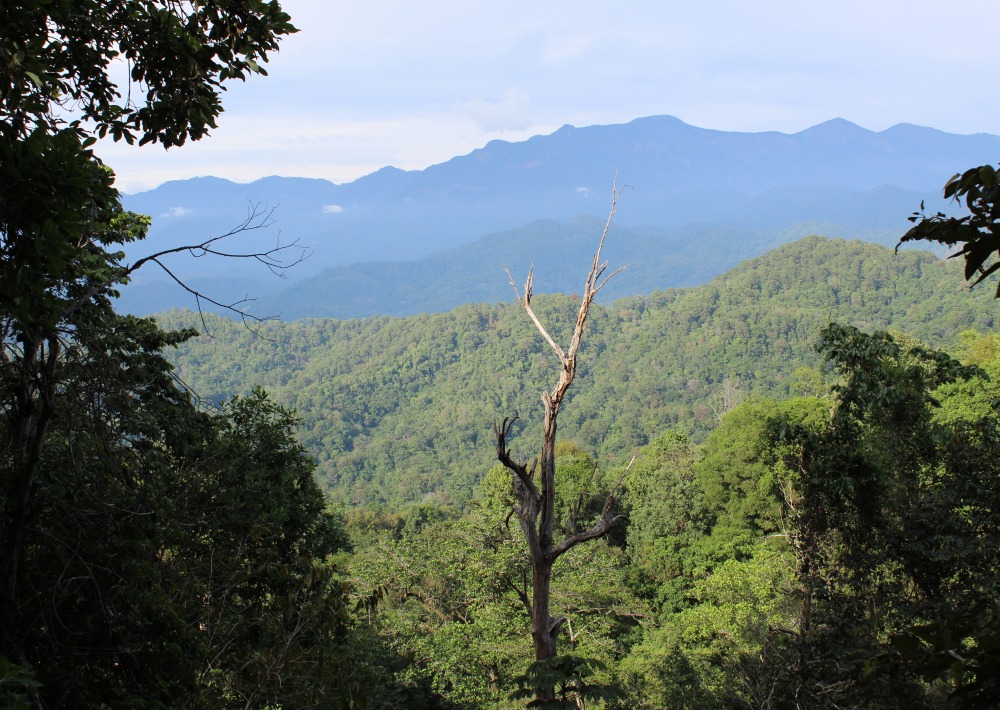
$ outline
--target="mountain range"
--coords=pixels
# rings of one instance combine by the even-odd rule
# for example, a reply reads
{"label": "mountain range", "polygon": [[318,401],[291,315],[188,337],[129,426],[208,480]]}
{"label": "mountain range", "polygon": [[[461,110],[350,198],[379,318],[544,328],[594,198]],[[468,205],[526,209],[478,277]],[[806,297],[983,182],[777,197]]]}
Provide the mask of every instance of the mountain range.
{"label": "mountain range", "polygon": [[[224,234],[256,208],[264,213],[258,229],[238,233],[223,242],[229,251],[264,250],[295,241],[309,256],[278,280],[262,265],[246,260],[177,257],[169,266],[191,286],[224,303],[253,296],[252,313],[288,319],[323,316],[338,317],[442,311],[469,302],[507,297],[504,263],[520,278],[533,260],[539,268],[538,290],[571,291],[592,250],[610,206],[613,184],[623,188],[609,256],[634,264],[634,276],[609,297],[698,283],[774,246],[811,233],[861,238],[893,245],[908,225],[906,219],[924,200],[931,211],[943,207],[939,189],[951,175],[973,165],[991,162],[1000,154],[1000,137],[988,134],[956,135],[903,123],[877,133],[838,118],[794,134],[724,132],[695,127],[665,115],[618,125],[563,128],[522,142],[493,141],[469,154],[415,172],[388,167],[345,185],[315,179],[272,177],[245,184],[207,177],[165,183],[154,190],[124,197],[126,208],[154,217],[150,239],[135,248],[130,258]],[[171,285],[165,274],[147,270],[123,291],[121,309],[146,314],[177,305],[196,306],[190,295]]]}

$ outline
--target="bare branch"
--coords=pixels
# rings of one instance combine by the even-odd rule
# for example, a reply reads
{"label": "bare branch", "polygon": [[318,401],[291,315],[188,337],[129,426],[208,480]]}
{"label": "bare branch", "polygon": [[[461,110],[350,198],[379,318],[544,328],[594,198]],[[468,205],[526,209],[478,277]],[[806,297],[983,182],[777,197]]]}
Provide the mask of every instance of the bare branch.
{"label": "bare branch", "polygon": [[206,302],[239,315],[244,326],[256,335],[265,337],[251,326],[251,322],[255,324],[261,324],[274,319],[274,316],[257,316],[242,308],[243,304],[251,303],[256,299],[244,298],[229,304],[217,301],[190,287],[159,260],[155,259],[149,259],[155,263],[183,289],[195,297],[197,309],[204,333],[211,336],[211,334],[204,317],[204,312],[202,308],[202,301]]}
{"label": "bare branch", "polygon": [[613,277],[627,269],[630,265],[623,265],[615,270],[610,274],[599,284],[593,289],[592,294],[595,296]]}
{"label": "bare branch", "polygon": [[523,299],[519,292],[513,278],[505,264],[504,269],[514,290],[518,302],[522,305],[540,333],[552,348],[565,366],[567,362],[567,357],[562,349],[549,334],[540,321],[530,305],[530,300],[533,293],[532,287],[533,281],[533,265],[529,270],[526,280]]}
{"label": "bare branch", "polygon": [[[197,244],[180,246],[158,252],[142,258],[124,270],[121,277],[127,277],[150,261],[160,264],[159,259],[167,255],[185,252],[198,259],[208,255],[239,259],[251,259],[259,262],[280,277],[284,278],[284,272],[303,261],[308,256],[306,248],[299,244],[298,239],[282,246],[279,241],[275,247],[261,252],[251,252],[247,253],[222,251],[212,247],[223,240],[240,234],[268,228],[274,225],[273,215],[275,208],[265,212],[258,204],[251,207],[246,218],[240,223],[225,233],[211,238]],[[276,257],[290,250],[298,251],[298,256],[287,262]]]}
{"label": "bare branch", "polygon": [[532,464],[530,469],[523,464],[514,460],[507,445],[507,438],[514,423],[520,418],[516,413],[514,417],[505,417],[502,422],[494,422],[494,430],[498,460],[519,479],[536,500],[539,494],[532,480],[537,458]]}
{"label": "bare branch", "polygon": [[600,258],[613,218],[617,211],[617,202],[623,191],[627,186],[623,185],[622,188],[618,188],[617,183],[617,174],[616,174],[612,190],[612,204],[602,234],[598,247],[594,255],[592,268],[587,283],[588,287],[588,291],[592,291],[594,286],[600,278],[607,266],[606,262],[600,266]]}
{"label": "bare branch", "polygon": [[634,454],[614,487],[608,495],[603,506],[601,515],[596,524],[588,530],[568,537],[553,548],[549,554],[549,558],[553,561],[570,549],[578,544],[604,535],[620,520],[624,519],[623,515],[612,516],[611,511],[614,505],[617,493],[636,458]]}
{"label": "bare branch", "polygon": [[[273,215],[276,208],[266,210],[258,203],[252,204],[243,220],[223,234],[212,237],[196,244],[185,245],[159,251],[141,258],[134,263],[117,269],[113,276],[94,285],[67,307],[62,315],[64,319],[80,308],[98,294],[115,284],[125,284],[130,276],[149,263],[156,264],[176,283],[195,298],[197,308],[203,327],[207,330],[202,307],[202,301],[239,316],[245,326],[252,330],[250,323],[262,323],[273,318],[252,315],[245,306],[254,300],[247,297],[231,303],[220,302],[193,288],[164,264],[163,257],[185,252],[197,259],[209,255],[232,259],[249,259],[259,262],[275,275],[285,279],[285,272],[308,258],[308,249],[295,240],[287,244],[281,244],[280,239],[274,247],[256,252],[233,252],[217,248],[223,240],[241,234],[268,228],[274,225]],[[294,255],[286,261],[283,257],[289,254]]]}
{"label": "bare branch", "polygon": [[[552,566],[557,557],[579,543],[604,535],[621,517],[612,514],[616,494],[625,474],[608,496],[599,519],[591,529],[568,537],[558,545],[553,545],[554,512],[556,508],[555,447],[557,436],[557,420],[562,401],[575,376],[576,360],[589,310],[595,296],[620,269],[604,277],[609,264],[601,261],[601,254],[621,191],[615,183],[612,193],[612,206],[589,272],[569,347],[564,352],[541,323],[531,306],[533,291],[533,267],[529,270],[522,294],[506,266],[504,268],[516,297],[540,333],[559,358],[562,367],[553,389],[540,393],[544,409],[543,435],[541,453],[532,464],[530,472],[524,465],[513,460],[506,442],[514,420],[508,418],[494,424],[498,458],[513,474],[513,492],[520,506],[517,511],[531,560],[532,573],[531,628],[536,660],[543,660],[555,656],[559,629],[567,619],[563,616],[553,618],[549,613]],[[554,689],[549,686],[541,688],[536,699],[543,701],[554,699]],[[533,481],[536,463],[539,467],[539,481],[537,489]],[[575,510],[570,513],[571,519],[578,514]]]}
{"label": "bare branch", "polygon": [[553,561],[570,549],[583,542],[600,537],[607,533],[615,523],[625,518],[623,515],[613,516],[603,514],[596,524],[588,530],[571,536],[552,548],[546,559]]}
{"label": "bare branch", "polygon": [[511,581],[509,577],[504,576],[501,581],[512,591],[513,591],[521,602],[526,612],[527,617],[531,619],[531,602],[527,592],[527,581],[522,572],[522,582],[521,586],[516,585]]}
{"label": "bare branch", "polygon": [[[523,300],[512,275],[508,267],[504,264],[502,264],[505,272],[507,274],[509,282],[515,293],[516,298],[519,303],[523,303]],[[531,283],[531,273],[533,270],[533,264],[529,271],[529,277],[526,283],[526,294],[530,302],[530,294],[528,293]]]}
{"label": "bare branch", "polygon": [[590,271],[587,277],[585,288],[578,313],[576,323],[566,359],[574,360],[582,340],[583,330],[589,311],[590,306],[599,291],[616,275],[625,270],[628,266],[621,266],[601,281],[601,277],[608,267],[607,262],[601,262],[601,255],[613,218],[617,211],[617,203],[619,198],[626,186],[617,187],[617,174],[612,191],[612,204],[597,249],[594,254]]}

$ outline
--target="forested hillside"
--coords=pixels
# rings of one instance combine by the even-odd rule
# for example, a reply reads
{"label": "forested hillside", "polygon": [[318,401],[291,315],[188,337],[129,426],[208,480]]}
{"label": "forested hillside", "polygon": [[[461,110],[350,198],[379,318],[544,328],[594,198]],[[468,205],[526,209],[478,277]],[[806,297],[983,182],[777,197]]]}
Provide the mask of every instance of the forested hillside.
{"label": "forested hillside", "polygon": [[[608,280],[599,249],[577,294],[539,270],[535,292],[530,271],[514,306],[479,304],[436,315],[260,324],[174,310],[157,320],[120,314],[114,300],[141,272],[180,252],[223,259],[231,282],[242,278],[235,261],[283,272],[282,249],[240,239],[267,225],[265,210],[229,235],[137,259],[153,218],[125,210],[112,171],[96,153],[100,139],[176,148],[215,133],[226,87],[255,75],[296,28],[275,0],[13,2],[0,4],[0,686],[0,707],[32,710],[55,708],[436,710],[534,707],[617,710],[773,708],[946,710],[995,707],[1000,688],[1000,348],[990,291],[968,289],[964,279],[990,280],[1000,267],[1000,180],[989,164],[955,176],[943,191],[969,208],[966,216],[920,215],[903,239],[955,246],[967,269],[923,253],[810,237],[748,262],[704,285],[590,306]],[[562,129],[546,141],[494,145],[428,172],[430,200],[410,201],[401,171],[372,177],[387,193],[368,202],[372,231],[341,232],[366,248],[384,249],[393,222],[435,230],[432,214],[481,219],[514,213],[502,200],[491,215],[469,178],[493,162],[536,208],[561,191],[584,201],[570,146],[583,134],[604,150],[598,177],[619,154],[651,155],[656,168],[682,167],[682,191],[646,172],[661,194],[701,215],[688,196],[700,193],[722,212],[759,204],[764,217],[794,171],[782,158],[804,151],[812,174],[851,181],[870,198],[889,175],[911,180],[955,156],[944,133],[913,150],[914,127],[898,126],[876,135],[840,120],[794,135],[751,135],[750,162],[721,159],[728,171],[680,152],[701,132],[674,120],[639,121],[611,141],[607,131]],[[743,253],[706,238],[683,270],[736,263]],[[571,159],[535,164],[522,161],[540,143]],[[189,276],[167,272],[202,304],[213,300]],[[545,432],[535,464],[526,462],[536,446],[540,391],[545,405]],[[323,201],[313,205],[334,219],[355,209]],[[794,208],[828,220],[813,202],[794,200]],[[958,142],[996,152],[997,137]],[[156,219],[191,214],[176,202]],[[650,192],[646,207],[672,207]],[[841,206],[825,181],[816,190]]]}
{"label": "forested hillside", "polygon": [[[815,343],[820,328],[833,320],[867,329],[893,327],[934,344],[948,344],[959,330],[993,328],[995,307],[987,290],[968,290],[959,265],[919,252],[899,252],[866,243],[809,237],[745,263],[705,285],[624,299],[593,310],[577,380],[560,420],[561,435],[592,451],[603,464],[613,464],[670,428],[690,434],[696,442],[715,426],[724,409],[740,398],[814,393],[824,385]],[[178,376],[205,400],[218,402],[260,384],[300,416],[299,438],[318,461],[320,482],[337,498],[349,503],[464,500],[472,496],[494,460],[492,425],[495,419],[518,412],[526,422],[538,421],[539,395],[557,365],[523,312],[509,304],[473,304],[445,314],[343,321],[317,320],[265,324],[257,333],[235,322],[206,315],[204,328],[193,313],[173,312],[160,318],[167,329],[193,324],[210,333],[180,346],[175,358]],[[573,296],[551,296],[533,301],[555,331],[568,331],[576,304]],[[535,281],[544,290],[545,273],[538,272]]]}
{"label": "forested hillside", "polygon": [[699,447],[673,430],[644,446],[631,466],[594,470],[591,456],[569,443],[556,447],[559,496],[556,514],[559,537],[586,529],[620,479],[619,525],[604,538],[570,550],[553,569],[552,613],[566,621],[556,657],[523,671],[529,646],[527,606],[531,568],[522,534],[511,523],[510,475],[500,466],[489,470],[480,499],[463,510],[417,503],[392,511],[348,510],[345,519],[355,547],[346,561],[357,606],[355,672],[378,680],[368,684],[371,708],[517,708],[547,682],[565,707],[585,707],[706,710],[741,708],[919,708],[925,710],[994,707],[997,689],[995,582],[998,569],[997,416],[1000,339],[967,332],[955,346],[963,364],[910,338],[831,324],[816,335],[836,385],[783,401],[762,399],[735,406]]}

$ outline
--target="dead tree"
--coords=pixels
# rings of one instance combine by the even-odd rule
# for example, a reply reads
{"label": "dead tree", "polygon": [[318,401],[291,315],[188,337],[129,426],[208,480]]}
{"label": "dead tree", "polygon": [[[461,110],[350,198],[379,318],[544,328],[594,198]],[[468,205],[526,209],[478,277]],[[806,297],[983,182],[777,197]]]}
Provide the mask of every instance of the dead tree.
{"label": "dead tree", "polygon": [[561,367],[558,380],[552,389],[541,394],[544,410],[543,436],[541,454],[530,463],[514,460],[507,442],[513,425],[519,418],[515,415],[494,424],[498,459],[512,475],[515,508],[528,548],[532,568],[531,627],[536,660],[541,661],[556,656],[558,632],[566,617],[550,617],[550,586],[553,564],[561,555],[580,543],[605,535],[619,518],[612,511],[619,482],[607,497],[599,519],[590,529],[569,536],[557,543],[553,536],[556,489],[554,454],[557,430],[557,418],[565,395],[575,376],[578,353],[590,307],[596,295],[610,279],[626,267],[622,267],[605,276],[607,262],[601,262],[601,252],[614,214],[620,192],[616,186],[613,191],[612,206],[587,278],[570,344],[566,350],[558,345],[539,320],[531,305],[533,269],[529,270],[522,295],[507,270],[516,297],[542,336],[558,357]]}

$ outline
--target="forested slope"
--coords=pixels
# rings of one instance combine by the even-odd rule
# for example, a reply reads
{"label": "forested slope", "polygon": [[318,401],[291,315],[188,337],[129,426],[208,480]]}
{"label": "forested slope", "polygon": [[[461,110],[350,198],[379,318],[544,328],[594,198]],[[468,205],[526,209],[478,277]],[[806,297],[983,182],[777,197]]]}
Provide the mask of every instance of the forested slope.
{"label": "forested slope", "polygon": [[[492,424],[496,418],[519,412],[527,427],[521,440],[527,455],[535,444],[539,392],[551,382],[557,363],[521,310],[511,304],[473,304],[444,314],[342,321],[314,320],[266,324],[256,334],[237,323],[206,315],[210,335],[181,346],[175,358],[178,375],[206,400],[218,401],[261,384],[281,403],[295,408],[302,419],[299,436],[319,462],[319,477],[334,496],[353,503],[468,498],[493,462]],[[747,262],[698,288],[666,290],[593,309],[576,386],[560,418],[561,434],[595,451],[602,462],[614,463],[671,427],[700,437],[715,425],[725,378],[743,395],[784,397],[798,380],[793,375],[800,367],[820,365],[814,347],[819,328],[832,320],[866,329],[895,327],[939,346],[965,328],[991,329],[996,308],[987,290],[968,291],[959,266],[921,252],[900,252],[867,243],[809,237]],[[576,305],[573,296],[538,297],[538,310],[557,340],[569,329]],[[164,326],[198,325],[195,314],[174,311],[161,317]],[[544,290],[545,273],[537,273],[535,282]]]}

